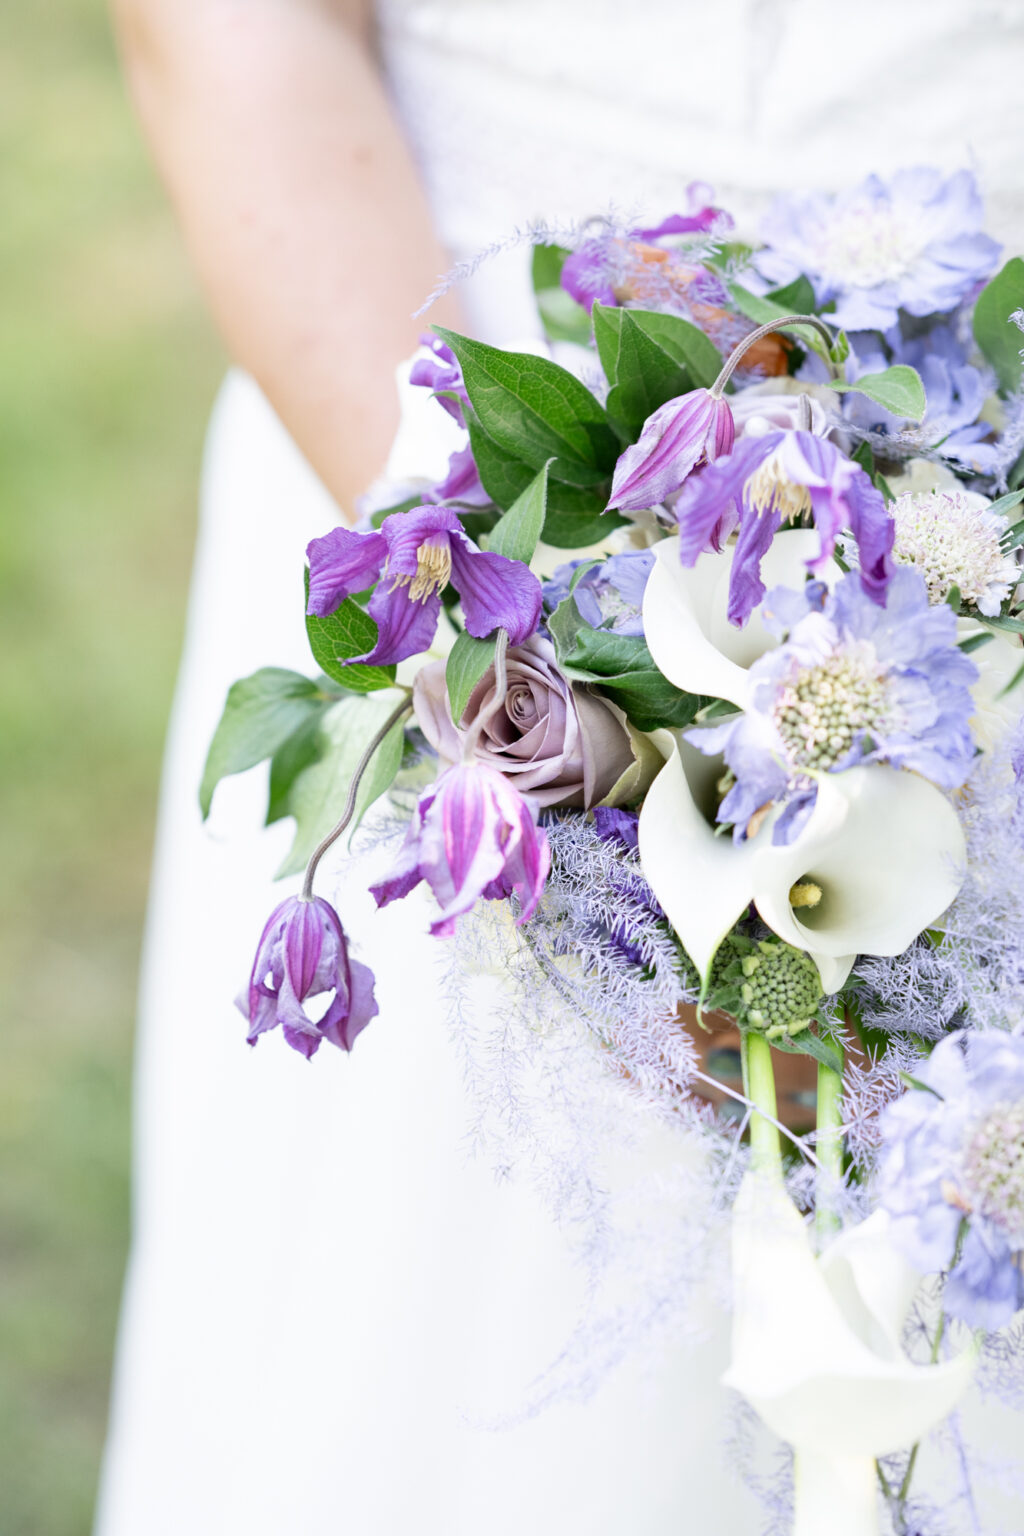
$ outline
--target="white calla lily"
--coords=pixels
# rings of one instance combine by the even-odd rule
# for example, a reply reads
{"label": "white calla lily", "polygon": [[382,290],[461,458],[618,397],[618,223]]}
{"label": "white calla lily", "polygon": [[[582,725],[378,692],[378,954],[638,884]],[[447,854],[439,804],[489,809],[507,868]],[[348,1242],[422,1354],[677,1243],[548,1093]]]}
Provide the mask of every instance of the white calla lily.
{"label": "white calla lily", "polygon": [[795,1536],[875,1536],[879,1528],[875,1458],[913,1445],[953,1409],[969,1382],[975,1359],[971,1350],[939,1365],[915,1366],[902,1351],[899,1334],[919,1278],[890,1242],[887,1216],[882,1211],[838,1237],[820,1259],[815,1256],[806,1226],[777,1176],[753,1171],[743,1178],[733,1216],[734,1319],[732,1361],[723,1381],[743,1395],[770,1428],[795,1449]]}
{"label": "white calla lily", "polygon": [[[656,738],[669,758],[648,793],[639,819],[639,851],[646,878],[701,976],[706,975],[718,946],[751,900],[770,929],[813,957],[827,992],[842,986],[857,954],[898,955],[947,908],[959,890],[965,854],[963,831],[951,804],[939,790],[915,774],[875,765],[821,777],[817,802],[802,832],[790,845],[772,845],[770,819],[753,838],[738,844],[712,826],[714,786],[722,765],[665,731]],[[819,887],[822,895],[817,907],[794,910],[789,900],[793,885],[810,881]]]}
{"label": "white calla lily", "polygon": [[[676,539],[665,539],[655,548],[655,565],[648,580],[643,600],[643,619],[646,642],[658,667],[676,686],[690,693],[725,699],[744,708],[747,695],[747,669],[778,641],[764,626],[757,609],[742,629],[730,624],[727,617],[728,591],[732,562],[732,549],[701,554],[692,570],[681,566]],[[768,591],[777,586],[802,587],[807,573],[807,562],[820,551],[820,536],[812,530],[792,529],[779,532],[762,560],[762,578]],[[841,576],[840,568],[830,559],[820,576],[829,585]]]}

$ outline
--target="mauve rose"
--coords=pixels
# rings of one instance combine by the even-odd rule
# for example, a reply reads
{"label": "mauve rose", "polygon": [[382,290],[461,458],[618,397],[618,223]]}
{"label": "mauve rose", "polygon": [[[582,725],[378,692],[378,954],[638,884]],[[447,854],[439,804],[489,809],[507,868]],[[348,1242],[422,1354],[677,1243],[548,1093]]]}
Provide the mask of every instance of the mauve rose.
{"label": "mauve rose", "polygon": [[[602,801],[635,759],[620,711],[584,686],[573,686],[557,666],[552,642],[536,634],[521,645],[506,651],[507,691],[503,706],[496,710],[480,734],[475,751],[476,759],[504,775],[520,791],[542,806],[589,807]],[[445,765],[461,760],[464,737],[495,698],[494,669],[485,674],[470,697],[460,730],[454,725],[450,711],[443,660],[423,667],[415,679],[413,698],[417,722]]]}

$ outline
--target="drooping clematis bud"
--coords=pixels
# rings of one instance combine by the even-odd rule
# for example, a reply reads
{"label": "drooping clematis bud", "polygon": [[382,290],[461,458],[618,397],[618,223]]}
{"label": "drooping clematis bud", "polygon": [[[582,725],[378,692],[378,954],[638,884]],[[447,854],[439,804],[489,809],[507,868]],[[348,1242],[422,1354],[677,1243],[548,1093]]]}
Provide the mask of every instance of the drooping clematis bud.
{"label": "drooping clematis bud", "polygon": [[[360,1032],[378,1012],[374,994],[374,977],[369,968],[349,957],[346,937],[335,909],[322,898],[293,896],[279,904],[263,929],[248,985],[235,1002],[249,1022],[248,1044],[254,1045],[260,1034],[280,1025],[286,1042],[309,1060],[325,1040],[348,1052]],[[330,992],[335,994],[319,1019],[312,1018],[304,1006],[308,999]]]}
{"label": "drooping clematis bud", "polygon": [[671,400],[654,412],[645,423],[638,442],[625,449],[616,466],[609,507],[624,511],[639,510],[657,505],[679,490],[692,471],[732,451],[735,437],[733,417],[727,400],[702,387]]}
{"label": "drooping clematis bud", "polygon": [[425,880],[443,909],[430,931],[445,938],[454,933],[456,919],[470,910],[479,899],[503,899],[515,894],[521,906],[520,922],[527,921],[536,909],[551,861],[546,833],[536,825],[537,809],[499,773],[478,763],[460,763],[447,770],[420,798],[396,866],[386,878],[370,890],[380,907],[408,894]]}

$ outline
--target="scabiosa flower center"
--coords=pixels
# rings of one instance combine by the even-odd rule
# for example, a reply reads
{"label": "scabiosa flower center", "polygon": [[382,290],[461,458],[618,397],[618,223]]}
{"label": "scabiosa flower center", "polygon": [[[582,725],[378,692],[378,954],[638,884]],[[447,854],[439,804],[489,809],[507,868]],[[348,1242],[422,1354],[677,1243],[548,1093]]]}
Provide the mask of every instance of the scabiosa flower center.
{"label": "scabiosa flower center", "polygon": [[815,666],[795,666],[779,692],[772,711],[772,718],[783,744],[790,767],[829,772],[867,737],[883,734],[889,718],[885,671],[872,647],[862,643],[843,647]]}
{"label": "scabiosa flower center", "polygon": [[1016,1250],[1024,1249],[1024,1101],[1016,1100],[996,1104],[971,1132],[964,1149],[962,1184],[963,1203],[972,1211],[989,1220],[1003,1232],[1010,1246]]}
{"label": "scabiosa flower center", "polygon": [[901,563],[914,566],[925,578],[931,603],[942,603],[955,585],[964,601],[991,615],[997,612],[1020,574],[1017,565],[1001,549],[1000,538],[1007,525],[1005,519],[971,505],[962,493],[938,491],[904,494],[890,508],[895,524],[894,558]]}
{"label": "scabiosa flower center", "polygon": [[452,570],[452,559],[450,542],[446,534],[442,532],[424,539],[417,549],[417,564],[415,574],[396,576],[391,589],[408,585],[410,599],[426,603],[432,595],[448,584]]}
{"label": "scabiosa flower center", "polygon": [[920,222],[909,220],[889,204],[852,206],[826,224],[814,246],[814,267],[845,288],[870,288],[888,282],[898,281],[919,259],[927,242],[927,231]]}
{"label": "scabiosa flower center", "polygon": [[744,490],[744,499],[758,514],[777,512],[783,521],[794,522],[803,515],[812,513],[812,502],[808,487],[794,482],[786,475],[780,452],[775,452],[764,459],[747,481]]}

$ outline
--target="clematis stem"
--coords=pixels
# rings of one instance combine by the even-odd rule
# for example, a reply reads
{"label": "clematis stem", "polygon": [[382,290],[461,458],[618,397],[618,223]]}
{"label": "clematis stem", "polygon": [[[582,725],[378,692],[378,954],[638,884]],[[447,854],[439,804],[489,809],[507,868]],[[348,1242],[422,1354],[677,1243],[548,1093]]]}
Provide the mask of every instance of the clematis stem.
{"label": "clematis stem", "polygon": [[355,811],[357,795],[363,777],[374,755],[395,725],[406,715],[412,711],[412,701],[407,696],[392,712],[373,737],[355,768],[341,818],[335,826],[315,848],[307,864],[300,899],[307,901],[312,900],[312,891],[315,874],[322,857],[347,828]]}
{"label": "clematis stem", "polygon": [[721,398],[726,385],[748,349],[764,337],[778,330],[799,324],[814,327],[824,340],[828,357],[828,365],[834,379],[839,377],[838,366],[831,360],[831,349],[834,339],[829,327],[816,316],[806,315],[789,315],[771,321],[759,327],[741,340],[733,350],[710,389],[713,398]]}
{"label": "clematis stem", "polygon": [[782,1178],[782,1163],[781,1142],[777,1124],[778,1115],[771,1047],[765,1036],[756,1030],[749,1029],[742,1031],[741,1042],[746,1090],[754,1108],[750,1126],[750,1139],[754,1166],[760,1171]]}
{"label": "clematis stem", "polygon": [[843,1147],[842,1110],[843,1076],[825,1064],[819,1061],[817,1077],[817,1146],[821,1167],[817,1181],[816,1208],[816,1230],[820,1249],[839,1230],[841,1224],[834,1202],[843,1177]]}

